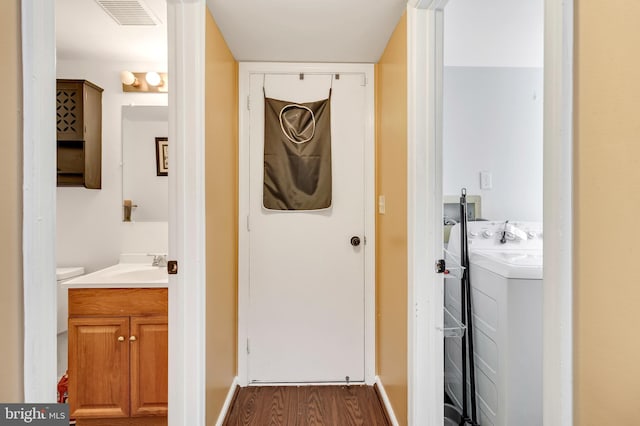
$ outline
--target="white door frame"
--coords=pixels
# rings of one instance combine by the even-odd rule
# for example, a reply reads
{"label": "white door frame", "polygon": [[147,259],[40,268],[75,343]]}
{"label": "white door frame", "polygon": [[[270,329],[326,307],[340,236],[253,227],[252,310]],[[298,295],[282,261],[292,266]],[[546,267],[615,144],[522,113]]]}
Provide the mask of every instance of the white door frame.
{"label": "white door frame", "polygon": [[57,304],[51,301],[57,301],[55,265],[56,195],[56,164],[52,159],[56,157],[55,84],[55,1],[22,0],[22,12],[23,116],[23,270],[24,348],[24,402],[56,402],[56,361],[57,339],[56,318]]}
{"label": "white door frame", "polygon": [[[408,209],[409,326],[408,372],[409,425],[443,425],[443,335],[438,329],[442,324],[442,281],[430,267],[441,256],[442,156],[442,133],[443,15],[447,0],[411,0],[408,9]],[[561,0],[545,0],[544,141],[544,302],[543,417],[545,426],[571,426],[573,421],[572,274],[573,257],[572,246],[572,172],[573,168],[572,107],[573,3]]]}
{"label": "white door frame", "polygon": [[434,270],[435,260],[442,258],[442,137],[442,65],[443,13],[444,2],[430,2],[429,9],[407,7],[407,84],[408,114],[407,181],[408,309],[408,425],[437,425],[443,423],[444,383],[443,368],[444,363],[443,318],[443,277]]}
{"label": "white door frame", "polygon": [[[204,169],[204,40],[206,9],[205,0],[167,0],[168,10],[169,71],[172,81],[169,96],[169,130],[172,171],[169,178],[170,193],[169,236],[170,257],[179,261],[180,273],[169,279],[169,425],[204,425],[205,419],[205,328]],[[55,148],[55,2],[47,0],[22,0],[23,113],[23,261],[24,317],[24,398],[26,402],[54,402],[56,398],[56,342],[55,279],[55,229],[56,193]]]}
{"label": "white door frame", "polygon": [[248,229],[249,205],[249,157],[250,117],[248,107],[250,88],[250,75],[255,74],[328,74],[334,73],[349,74],[357,73],[365,75],[366,93],[366,114],[364,177],[365,185],[365,234],[366,238],[365,265],[365,383],[371,385],[375,382],[375,181],[374,108],[373,64],[338,64],[260,63],[242,62],[239,67],[239,210],[238,273],[238,379],[240,386],[249,386],[247,346],[249,319],[249,235]]}

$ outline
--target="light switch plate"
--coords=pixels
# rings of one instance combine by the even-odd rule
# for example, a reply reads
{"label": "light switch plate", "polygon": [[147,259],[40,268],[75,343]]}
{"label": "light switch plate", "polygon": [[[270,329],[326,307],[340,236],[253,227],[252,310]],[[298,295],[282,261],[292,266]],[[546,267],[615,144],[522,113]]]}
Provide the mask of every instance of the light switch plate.
{"label": "light switch plate", "polygon": [[385,214],[386,204],[385,196],[384,195],[380,195],[378,198],[378,213],[381,214]]}
{"label": "light switch plate", "polygon": [[493,186],[492,181],[492,173],[488,171],[481,171],[480,174],[480,188],[484,190],[488,190],[492,189]]}

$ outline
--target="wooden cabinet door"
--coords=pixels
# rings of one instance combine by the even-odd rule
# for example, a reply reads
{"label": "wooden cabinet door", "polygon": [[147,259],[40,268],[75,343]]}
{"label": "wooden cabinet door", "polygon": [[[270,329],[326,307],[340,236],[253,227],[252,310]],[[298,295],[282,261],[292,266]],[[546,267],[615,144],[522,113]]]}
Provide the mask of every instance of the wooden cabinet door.
{"label": "wooden cabinet door", "polygon": [[166,315],[156,315],[143,317],[131,317],[131,336],[136,339],[131,341],[130,347],[131,353],[131,416],[166,416],[168,401],[168,319]]}
{"label": "wooden cabinet door", "polygon": [[102,124],[102,89],[99,88],[87,82],[84,89],[84,139],[85,162],[84,181],[85,187],[91,189],[100,189],[101,187]]}
{"label": "wooden cabinet door", "polygon": [[98,418],[129,417],[129,317],[93,317],[91,318],[70,318],[68,330],[69,346],[69,400],[71,417]]}

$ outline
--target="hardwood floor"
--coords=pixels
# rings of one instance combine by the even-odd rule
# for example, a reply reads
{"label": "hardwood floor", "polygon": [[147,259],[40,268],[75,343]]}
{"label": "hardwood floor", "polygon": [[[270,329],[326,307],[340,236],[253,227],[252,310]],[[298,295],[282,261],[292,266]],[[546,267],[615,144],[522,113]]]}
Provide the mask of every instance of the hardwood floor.
{"label": "hardwood floor", "polygon": [[316,425],[337,426],[365,425],[369,426],[390,425],[381,402],[374,388],[370,386],[252,386],[239,389],[223,426],[269,425],[312,426]]}

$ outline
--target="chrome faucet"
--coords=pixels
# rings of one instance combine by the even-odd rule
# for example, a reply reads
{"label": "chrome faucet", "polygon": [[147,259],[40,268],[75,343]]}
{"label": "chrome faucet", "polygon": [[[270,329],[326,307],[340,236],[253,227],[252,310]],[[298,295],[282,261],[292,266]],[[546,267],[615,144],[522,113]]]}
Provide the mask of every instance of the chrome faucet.
{"label": "chrome faucet", "polygon": [[165,254],[155,254],[154,253],[153,258],[152,266],[157,267],[166,267],[167,265],[167,255]]}

